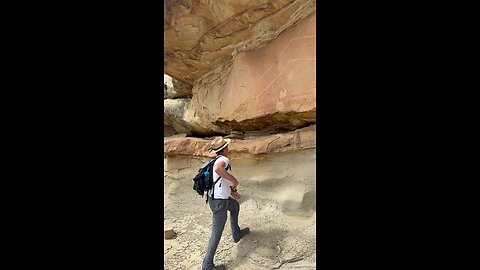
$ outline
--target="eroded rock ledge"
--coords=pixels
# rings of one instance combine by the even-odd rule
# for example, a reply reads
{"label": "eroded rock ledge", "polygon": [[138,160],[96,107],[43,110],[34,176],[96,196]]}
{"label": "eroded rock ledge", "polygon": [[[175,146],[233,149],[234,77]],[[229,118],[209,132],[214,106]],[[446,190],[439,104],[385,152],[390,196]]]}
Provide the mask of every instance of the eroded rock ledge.
{"label": "eroded rock ledge", "polygon": [[[281,134],[256,136],[251,136],[247,135],[244,139],[232,139],[232,144],[228,147],[233,154],[247,153],[256,155],[260,154],[285,152],[303,149],[316,148],[316,125],[310,126],[290,132]],[[212,157],[216,154],[212,152],[208,152],[209,143],[211,142],[211,139],[206,139],[190,137],[174,136],[164,138],[164,155],[180,155],[201,156]]]}

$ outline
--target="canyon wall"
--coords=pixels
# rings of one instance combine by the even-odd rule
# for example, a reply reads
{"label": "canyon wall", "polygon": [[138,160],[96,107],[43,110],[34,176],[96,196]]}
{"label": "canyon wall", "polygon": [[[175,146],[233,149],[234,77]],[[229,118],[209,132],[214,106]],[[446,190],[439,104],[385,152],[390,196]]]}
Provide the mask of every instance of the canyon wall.
{"label": "canyon wall", "polygon": [[316,1],[260,0],[168,0],[165,1],[164,48],[165,73],[164,78],[164,223],[177,231],[177,238],[164,242],[165,269],[199,269],[210,233],[211,212],[203,198],[194,192],[192,179],[201,164],[213,156],[207,146],[214,136],[223,136],[233,139],[229,147],[232,173],[239,180],[240,204],[240,227],[248,226],[253,233],[234,246],[227,225],[215,259],[216,263],[226,263],[228,269],[287,269],[291,267],[299,269],[315,269],[316,175]]}

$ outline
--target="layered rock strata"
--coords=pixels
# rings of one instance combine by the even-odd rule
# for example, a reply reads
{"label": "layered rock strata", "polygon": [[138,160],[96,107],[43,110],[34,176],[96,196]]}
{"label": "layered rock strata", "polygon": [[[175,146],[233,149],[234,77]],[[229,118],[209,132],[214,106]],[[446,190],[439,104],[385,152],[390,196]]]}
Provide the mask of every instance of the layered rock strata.
{"label": "layered rock strata", "polygon": [[[247,133],[243,139],[233,139],[229,147],[230,151],[229,155],[235,175],[242,179],[242,190],[259,190],[261,197],[267,197],[280,204],[283,211],[298,210],[306,211],[314,209],[315,185],[316,126],[314,125],[291,132],[272,135],[252,135]],[[174,179],[178,179],[185,183],[181,185],[190,189],[192,175],[195,175],[198,168],[202,163],[216,155],[208,150],[211,138],[199,138],[179,136],[164,137],[164,177]],[[288,188],[267,196],[270,192],[268,187],[276,181],[276,186],[288,186]],[[263,182],[262,187],[257,186],[259,182]],[[287,178],[287,182],[282,181]]]}
{"label": "layered rock strata", "polygon": [[[296,131],[272,135],[264,135],[256,136],[247,134],[243,139],[232,139],[232,143],[229,147],[230,155],[235,156],[241,154],[250,154],[254,155],[263,154],[270,154],[316,148],[316,124],[312,126],[296,130]],[[201,138],[177,136],[164,137],[164,154],[167,156],[189,156],[212,157],[216,154],[208,151],[209,145],[211,138]]]}

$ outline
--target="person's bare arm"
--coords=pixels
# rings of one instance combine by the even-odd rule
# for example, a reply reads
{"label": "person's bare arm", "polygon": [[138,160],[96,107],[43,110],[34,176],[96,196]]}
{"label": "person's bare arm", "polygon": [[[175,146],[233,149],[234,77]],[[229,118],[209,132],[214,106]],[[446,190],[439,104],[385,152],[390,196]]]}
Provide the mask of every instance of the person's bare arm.
{"label": "person's bare arm", "polygon": [[221,160],[215,164],[214,169],[217,174],[223,178],[227,179],[228,180],[232,183],[232,187],[236,187],[238,184],[238,182],[234,176],[229,173],[228,172],[225,168],[226,163],[222,160]]}

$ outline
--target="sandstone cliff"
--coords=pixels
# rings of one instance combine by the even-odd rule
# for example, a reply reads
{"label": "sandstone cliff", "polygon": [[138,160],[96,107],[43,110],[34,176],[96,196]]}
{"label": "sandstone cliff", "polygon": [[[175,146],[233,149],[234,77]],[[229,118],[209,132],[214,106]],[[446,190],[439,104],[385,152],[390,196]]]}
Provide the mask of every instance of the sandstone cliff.
{"label": "sandstone cliff", "polygon": [[177,238],[165,242],[165,269],[198,269],[208,240],[211,213],[204,200],[192,191],[192,178],[201,163],[213,156],[208,150],[208,144],[214,136],[222,135],[233,139],[230,148],[233,173],[240,181],[241,204],[240,227],[250,226],[252,234],[234,246],[227,225],[215,258],[216,263],[226,263],[228,269],[286,269],[290,267],[305,269],[315,269],[316,173],[315,167],[316,153],[316,18],[315,1],[273,0],[165,0],[164,45],[165,74],[164,79],[164,180],[165,222],[177,232]]}

